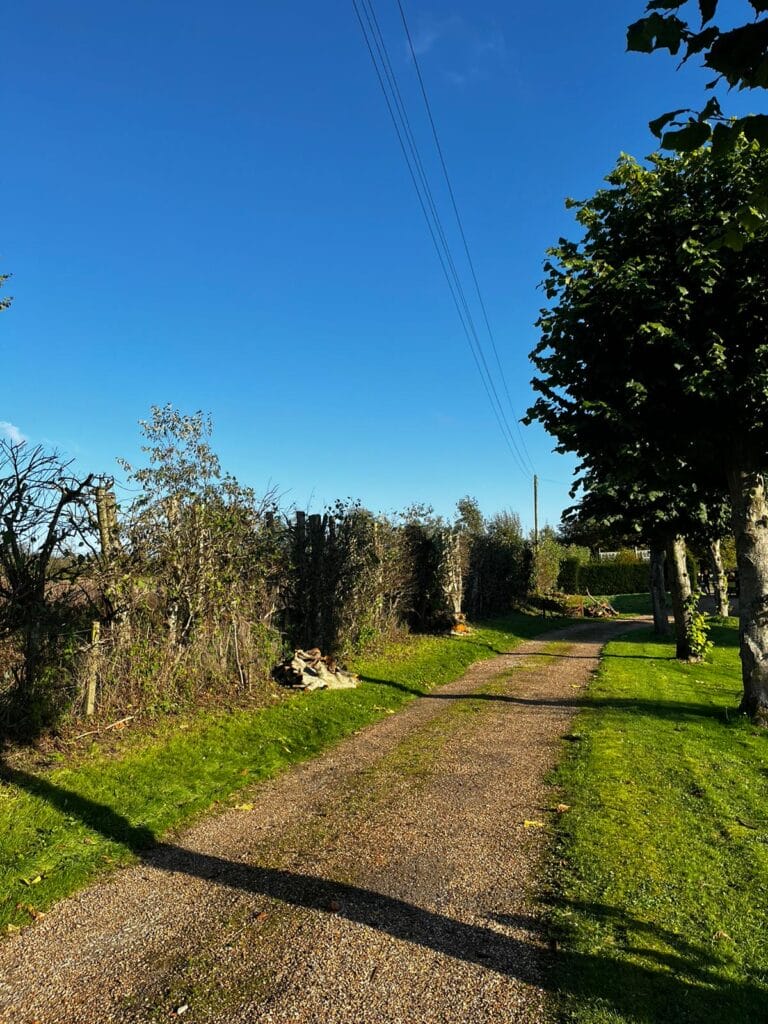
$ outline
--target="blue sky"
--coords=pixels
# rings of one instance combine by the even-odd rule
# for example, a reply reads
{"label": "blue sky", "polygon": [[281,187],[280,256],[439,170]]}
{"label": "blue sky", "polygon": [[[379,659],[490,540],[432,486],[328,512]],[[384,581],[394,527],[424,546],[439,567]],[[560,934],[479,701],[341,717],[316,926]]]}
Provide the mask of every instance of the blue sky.
{"label": "blue sky", "polygon": [[[139,421],[155,403],[211,412],[223,466],[259,490],[276,484],[287,502],[319,510],[337,497],[353,496],[384,512],[424,501],[446,514],[466,492],[476,496],[487,513],[510,507],[531,525],[531,485],[510,457],[491,411],[439,269],[350,3],[150,2],[28,1],[4,13],[1,269],[14,275],[7,288],[15,303],[0,319],[4,362],[0,391],[0,422],[73,455],[84,470],[117,473],[115,456],[137,457]],[[676,74],[668,57],[624,53],[625,24],[642,14],[642,2],[513,4],[499,0],[408,1],[406,8],[515,408],[521,416],[531,399],[529,384],[544,249],[575,228],[562,199],[591,195],[622,150],[641,157],[653,149],[646,122],[666,110],[698,102],[706,75],[695,69]],[[377,0],[377,8],[444,214],[454,231],[393,0]],[[552,441],[536,427],[523,429],[527,446],[541,479],[541,519],[556,523],[567,500],[572,460],[551,454]],[[729,110],[752,110],[761,97],[729,99]]]}

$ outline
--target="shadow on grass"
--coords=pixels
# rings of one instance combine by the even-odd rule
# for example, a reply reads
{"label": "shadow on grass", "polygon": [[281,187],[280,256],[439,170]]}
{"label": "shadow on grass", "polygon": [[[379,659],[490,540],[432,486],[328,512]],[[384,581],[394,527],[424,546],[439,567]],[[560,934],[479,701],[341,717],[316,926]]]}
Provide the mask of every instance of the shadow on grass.
{"label": "shadow on grass", "polygon": [[[765,1007],[766,990],[748,982],[730,984],[719,975],[713,954],[653,925],[627,918],[611,907],[558,903],[559,910],[578,910],[614,925],[614,929],[645,932],[668,947],[668,951],[645,949],[636,951],[659,966],[643,966],[596,953],[562,949],[555,956],[540,947],[541,925],[535,918],[506,915],[502,909],[488,916],[489,925],[469,924],[374,890],[309,874],[237,862],[158,841],[148,827],[134,825],[112,808],[93,801],[29,773],[2,766],[0,778],[48,802],[66,814],[76,816],[92,830],[138,855],[146,866],[163,871],[182,873],[223,886],[318,912],[329,913],[418,946],[563,995],[596,1001],[643,1024],[672,1019],[666,1013],[675,1007],[675,1021],[708,1022],[763,1019],[755,1015],[758,1007]],[[510,929],[523,927],[533,934],[531,940],[507,934]]]}

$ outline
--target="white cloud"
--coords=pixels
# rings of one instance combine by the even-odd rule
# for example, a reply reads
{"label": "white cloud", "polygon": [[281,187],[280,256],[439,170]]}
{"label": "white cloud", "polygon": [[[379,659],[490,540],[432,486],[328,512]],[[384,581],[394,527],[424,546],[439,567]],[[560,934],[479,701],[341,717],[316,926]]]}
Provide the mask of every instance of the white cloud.
{"label": "white cloud", "polygon": [[471,80],[485,78],[494,68],[507,63],[507,50],[505,37],[499,28],[492,24],[474,24],[455,14],[444,17],[436,17],[425,12],[418,20],[413,35],[413,47],[418,58],[428,54],[436,59],[446,80],[459,87]]}
{"label": "white cloud", "polygon": [[413,35],[413,44],[416,55],[421,56],[429,52],[440,38],[462,29],[462,20],[455,15],[440,19],[436,19],[426,14],[422,18]]}
{"label": "white cloud", "polygon": [[21,444],[25,443],[29,440],[27,436],[23,434],[17,426],[7,421],[0,421],[0,433],[13,444]]}

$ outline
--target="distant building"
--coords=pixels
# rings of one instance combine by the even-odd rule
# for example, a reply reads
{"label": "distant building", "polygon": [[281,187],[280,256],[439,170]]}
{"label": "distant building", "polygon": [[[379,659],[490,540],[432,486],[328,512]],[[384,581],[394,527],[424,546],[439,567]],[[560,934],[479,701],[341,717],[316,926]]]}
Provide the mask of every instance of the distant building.
{"label": "distant building", "polygon": [[[632,549],[622,549],[624,550],[632,550],[639,561],[650,562],[650,549],[644,548],[634,548]],[[613,561],[619,556],[620,552],[618,551],[606,551],[598,550],[598,556],[600,560]]]}

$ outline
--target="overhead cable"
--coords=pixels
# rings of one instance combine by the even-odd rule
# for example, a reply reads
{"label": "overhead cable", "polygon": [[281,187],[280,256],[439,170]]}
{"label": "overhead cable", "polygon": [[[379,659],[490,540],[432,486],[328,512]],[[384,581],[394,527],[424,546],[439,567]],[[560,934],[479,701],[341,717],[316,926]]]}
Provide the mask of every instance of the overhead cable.
{"label": "overhead cable", "polygon": [[525,476],[530,476],[510,427],[490,370],[440,216],[407,111],[376,15],[372,0],[352,0],[352,4],[391,119],[439,261],[487,396],[505,441],[518,467]]}

